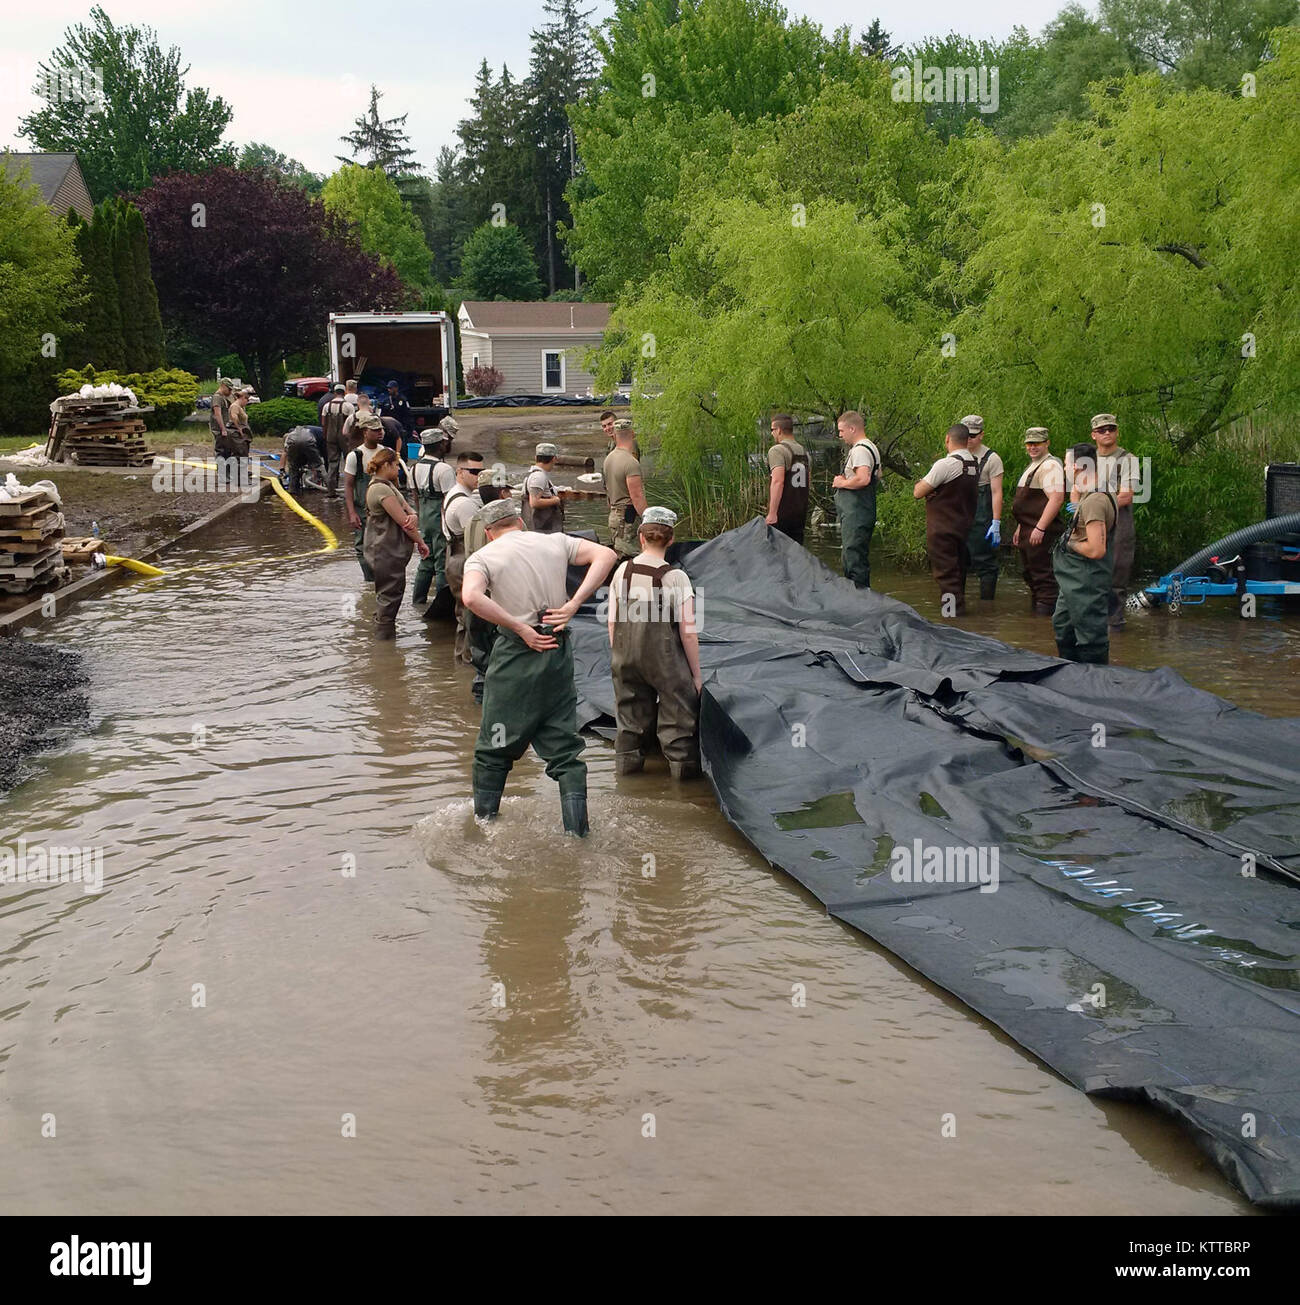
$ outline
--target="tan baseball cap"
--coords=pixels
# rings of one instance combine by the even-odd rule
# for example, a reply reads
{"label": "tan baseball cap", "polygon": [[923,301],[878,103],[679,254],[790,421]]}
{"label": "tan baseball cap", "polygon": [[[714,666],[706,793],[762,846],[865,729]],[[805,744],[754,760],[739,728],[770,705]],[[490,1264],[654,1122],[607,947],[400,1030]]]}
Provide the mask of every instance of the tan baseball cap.
{"label": "tan baseball cap", "polygon": [[972,414],[962,418],[960,424],[964,425],[972,435],[982,434],[984,427],[984,421],[981,415]]}
{"label": "tan baseball cap", "polygon": [[1025,444],[1049,442],[1049,433],[1048,428],[1040,427],[1032,427],[1026,429],[1024,440]]}
{"label": "tan baseball cap", "polygon": [[1118,426],[1118,422],[1115,414],[1105,413],[1100,413],[1092,417],[1091,422],[1091,429],[1094,431],[1106,426]]}

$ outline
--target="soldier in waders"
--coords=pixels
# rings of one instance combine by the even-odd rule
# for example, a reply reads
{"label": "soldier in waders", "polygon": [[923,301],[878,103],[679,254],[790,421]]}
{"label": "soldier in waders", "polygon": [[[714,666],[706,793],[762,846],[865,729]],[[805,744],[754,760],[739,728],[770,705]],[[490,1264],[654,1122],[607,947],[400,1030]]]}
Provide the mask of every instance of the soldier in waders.
{"label": "soldier in waders", "polygon": [[320,423],[324,432],[326,447],[326,483],[329,496],[337,496],[341,463],[349,450],[344,435],[344,425],[355,409],[343,398],[346,392],[342,383],[333,386],[333,397],[320,408]]}
{"label": "soldier in waders", "polygon": [[[497,632],[495,626],[466,611],[465,618],[467,648],[475,673],[471,688],[472,697],[481,707],[487,665]],[[512,493],[502,470],[484,470],[479,473],[477,495],[483,506],[500,499],[511,499]],[[481,508],[469,519],[464,532],[465,556],[467,560],[488,541]]]}
{"label": "soldier in waders", "polygon": [[462,584],[466,559],[465,533],[471,519],[483,505],[477,493],[478,480],[483,468],[483,456],[476,452],[466,452],[458,455],[454,485],[445,496],[442,505],[442,528],[446,543],[445,577],[455,602],[456,624],[454,655],[457,663],[472,664],[469,647],[466,611],[462,599]]}
{"label": "soldier in waders", "polygon": [[564,533],[564,501],[549,477],[559,453],[556,444],[544,442],[537,445],[535,451],[535,462],[528,472],[524,482],[521,515],[525,527],[540,533]]}
{"label": "soldier in waders", "polygon": [[231,440],[233,432],[230,422],[229,413],[232,396],[232,387],[229,379],[221,378],[212,396],[209,412],[209,423],[214,442],[214,452],[217,458],[227,458],[235,455]]}
{"label": "soldier in waders", "polygon": [[646,505],[640,464],[633,452],[634,440],[632,421],[622,418],[614,422],[615,448],[604,458],[603,477],[609,508],[608,523],[611,535],[611,545],[620,558],[634,557],[638,551],[637,527]]}
{"label": "soldier in waders", "polygon": [[1117,444],[1117,419],[1114,414],[1104,413],[1092,417],[1091,428],[1097,448],[1097,487],[1109,491],[1116,500],[1117,518],[1114,528],[1114,564],[1108,608],[1108,621],[1111,629],[1124,629],[1127,592],[1135,557],[1135,527],[1133,515],[1134,492],[1140,483],[1141,473],[1137,457]]}
{"label": "soldier in waders", "polygon": [[615,774],[629,774],[643,770],[646,742],[655,732],[673,778],[681,780],[699,776],[698,716],[701,679],[693,586],[683,570],[666,561],[666,549],[672,543],[676,514],[664,507],[646,508],[638,535],[643,550],[634,558],[619,565],[609,585],[608,620],[617,723]]}
{"label": "soldier in waders", "polygon": [[879,449],[865,435],[865,423],[861,413],[848,410],[837,419],[837,434],[848,450],[843,473],[833,478],[837,516],[840,521],[843,574],[859,588],[870,588],[869,550],[876,520],[876,488],[879,480],[880,460]]}
{"label": "soldier in waders", "polygon": [[[481,509],[488,542],[465,563],[462,597],[470,612],[499,628],[486,671],[482,721],[474,752],[473,797],[475,815],[488,820],[497,816],[508,773],[530,745],[545,762],[547,774],[559,784],[564,832],[581,837],[588,833],[586,768],[581,756],[583,745],[577,728],[573,652],[567,625],[580,606],[604,580],[615,560],[611,549],[565,534],[545,534],[525,530],[513,499],[499,499]],[[587,574],[572,599],[566,595],[567,567],[572,563],[587,567]]]}
{"label": "soldier in waders", "polygon": [[1032,613],[1052,616],[1057,598],[1057,586],[1052,567],[1052,550],[1063,528],[1059,518],[1066,494],[1063,464],[1050,454],[1047,428],[1031,427],[1025,432],[1025,446],[1031,461],[1018,481],[1013,497],[1012,514],[1016,522],[1012,543],[1020,552]]}
{"label": "soldier in waders", "polygon": [[418,520],[397,485],[400,462],[394,451],[380,446],[371,460],[365,496],[364,560],[373,575],[376,593],[375,638],[381,640],[395,639],[395,622],[405,589],[407,567],[413,548],[417,548],[422,558],[427,554],[427,547],[419,532]]}
{"label": "soldier in waders", "polygon": [[320,472],[324,470],[324,463],[314,432],[310,427],[298,426],[287,432],[284,441],[284,453],[289,492],[293,495],[299,494],[305,485],[318,490],[324,486],[307,476],[307,472]]}
{"label": "soldier in waders", "polygon": [[965,425],[959,423],[949,428],[945,436],[947,455],[939,459],[914,487],[914,497],[926,499],[926,531],[927,549],[932,575],[940,590],[941,616],[962,616],[965,612],[965,584],[969,564],[968,539],[976,509],[978,474],[977,463],[968,451],[969,433]]}
{"label": "soldier in waders", "polygon": [[430,428],[421,433],[421,454],[413,466],[412,475],[417,495],[420,527],[423,538],[430,550],[418,567],[412,595],[413,602],[422,603],[429,599],[431,586],[435,595],[445,584],[446,539],[442,530],[442,509],[445,496],[456,484],[456,473],[446,460],[452,438],[439,428]]}
{"label": "soldier in waders", "polygon": [[978,486],[975,518],[966,540],[970,559],[969,569],[979,577],[980,599],[991,600],[995,598],[998,575],[998,552],[1001,542],[1000,532],[1003,503],[1004,466],[1000,456],[983,444],[984,422],[981,416],[972,413],[960,421],[971,434],[967,450],[976,461],[978,469]]}
{"label": "soldier in waders", "polygon": [[[381,449],[382,424],[377,416],[368,413],[357,423],[363,441],[346,456],[344,462],[344,493],[349,523],[353,529],[356,555],[365,579],[370,582],[374,578],[364,553],[364,515],[366,511],[366,495],[371,464]],[[394,473],[395,480],[401,470],[400,461]]]}
{"label": "soldier in waders", "polygon": [[772,417],[770,427],[773,443],[768,452],[770,479],[768,510],[765,521],[799,544],[803,544],[809,496],[810,460],[805,448],[794,439],[794,422],[790,414],[777,414]]}
{"label": "soldier in waders", "polygon": [[1117,510],[1114,494],[1097,488],[1097,446],[1080,443],[1071,450],[1075,507],[1071,528],[1061,536],[1053,552],[1053,566],[1059,592],[1052,620],[1059,655],[1067,660],[1106,665],[1109,659],[1108,600],[1111,591]]}

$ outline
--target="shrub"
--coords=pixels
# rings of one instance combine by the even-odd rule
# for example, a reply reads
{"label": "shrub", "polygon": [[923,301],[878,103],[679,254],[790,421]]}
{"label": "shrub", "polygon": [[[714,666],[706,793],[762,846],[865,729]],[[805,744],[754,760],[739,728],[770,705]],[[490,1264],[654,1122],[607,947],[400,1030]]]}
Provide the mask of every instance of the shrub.
{"label": "shrub", "polygon": [[316,402],[305,399],[282,397],[251,405],[247,411],[249,424],[254,434],[261,436],[269,434],[282,436],[295,426],[320,424]]}
{"label": "shrub", "polygon": [[465,373],[465,387],[473,396],[482,397],[496,393],[504,382],[504,374],[499,370],[489,365],[469,368]]}
{"label": "shrub", "polygon": [[146,373],[126,373],[114,371],[97,371],[89,364],[82,369],[63,372],[55,379],[59,395],[71,394],[85,384],[95,385],[115,383],[131,388],[141,406],[151,406],[156,410],[146,418],[147,428],[158,430],[174,429],[194,411],[198,395],[198,377],[180,369],[160,369]]}

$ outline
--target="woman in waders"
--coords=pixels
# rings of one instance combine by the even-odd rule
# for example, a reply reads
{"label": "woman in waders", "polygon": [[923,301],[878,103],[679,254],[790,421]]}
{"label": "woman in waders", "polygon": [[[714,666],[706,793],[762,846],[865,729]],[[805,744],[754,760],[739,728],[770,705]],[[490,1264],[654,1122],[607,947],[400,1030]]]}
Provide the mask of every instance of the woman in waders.
{"label": "woman in waders", "polygon": [[1047,428],[1033,427],[1026,431],[1024,443],[1031,459],[1015,490],[1012,505],[1012,515],[1017,523],[1012,540],[1022,559],[1024,578],[1030,593],[1031,610],[1034,614],[1051,616],[1054,610],[1058,592],[1052,566],[1052,550],[1063,529],[1058,515],[1065,498],[1064,468],[1059,460],[1050,455]]}
{"label": "woman in waders", "polygon": [[638,533],[643,552],[618,567],[610,581],[608,626],[616,710],[615,774],[629,774],[643,770],[645,742],[655,733],[674,780],[699,776],[698,717],[701,680],[694,589],[684,571],[666,561],[666,550],[673,540],[676,514],[664,507],[648,507]]}
{"label": "woman in waders", "polygon": [[365,495],[366,521],[364,531],[364,557],[374,576],[376,596],[375,632],[377,640],[395,639],[395,622],[405,589],[407,567],[413,548],[418,548],[422,559],[430,552],[420,534],[417,517],[398,488],[399,462],[396,452],[385,448],[375,454],[369,465],[369,480]]}
{"label": "woman in waders", "polygon": [[1096,488],[1096,446],[1081,443],[1072,449],[1074,485],[1079,494],[1071,527],[1060,539],[1053,552],[1053,568],[1059,591],[1052,621],[1059,656],[1067,660],[1104,665],[1109,661],[1108,602],[1112,578],[1117,510],[1113,494]]}

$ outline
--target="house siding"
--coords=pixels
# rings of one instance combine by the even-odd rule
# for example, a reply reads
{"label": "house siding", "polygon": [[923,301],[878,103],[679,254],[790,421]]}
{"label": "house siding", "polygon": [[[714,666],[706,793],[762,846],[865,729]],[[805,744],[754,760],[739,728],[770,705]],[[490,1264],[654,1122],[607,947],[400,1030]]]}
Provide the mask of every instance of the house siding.
{"label": "house siding", "polygon": [[[497,336],[491,343],[492,365],[502,372],[504,379],[500,394],[543,394],[543,352],[558,349],[565,354],[563,390],[555,393],[581,393],[594,386],[594,377],[581,364],[586,350],[599,345],[602,334],[566,333],[562,335],[549,336],[542,334],[523,337]],[[467,345],[467,353],[474,352]]]}
{"label": "house siding", "polygon": [[50,204],[50,208],[58,217],[65,217],[70,207],[84,220],[89,221],[93,214],[93,205],[79,168],[74,165],[58,188]]}

